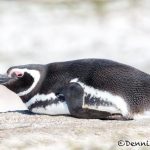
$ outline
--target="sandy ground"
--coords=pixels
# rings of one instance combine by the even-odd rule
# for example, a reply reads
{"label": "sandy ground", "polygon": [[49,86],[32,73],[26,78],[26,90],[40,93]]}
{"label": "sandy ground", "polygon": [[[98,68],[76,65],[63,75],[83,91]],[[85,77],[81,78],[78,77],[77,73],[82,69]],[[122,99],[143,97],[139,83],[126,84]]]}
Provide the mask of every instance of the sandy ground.
{"label": "sandy ground", "polygon": [[70,150],[83,149],[87,150],[98,149],[142,149],[148,149],[148,146],[118,146],[118,141],[123,140],[123,141],[138,142],[147,142],[150,138],[150,133],[149,135],[150,128],[149,124],[150,120],[130,121],[104,121],[96,119],[91,120],[83,119],[77,119],[72,117],[66,116],[55,116],[39,115],[31,114],[27,111],[22,111],[18,112],[9,112],[0,114],[0,150],[30,150],[34,149],[38,150],[45,149],[54,149],[61,150],[66,149]]}

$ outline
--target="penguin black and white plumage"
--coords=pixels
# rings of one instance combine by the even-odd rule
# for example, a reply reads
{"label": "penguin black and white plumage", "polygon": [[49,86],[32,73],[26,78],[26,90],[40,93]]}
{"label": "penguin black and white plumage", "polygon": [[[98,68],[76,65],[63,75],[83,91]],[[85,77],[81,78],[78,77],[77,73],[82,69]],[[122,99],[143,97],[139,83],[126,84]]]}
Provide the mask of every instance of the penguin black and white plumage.
{"label": "penguin black and white plumage", "polygon": [[78,60],[64,62],[60,62],[52,63],[44,65],[39,65],[35,64],[31,65],[17,66],[9,68],[7,72],[8,76],[12,79],[8,82],[4,84],[7,88],[17,93],[30,111],[36,113],[54,115],[71,115],[75,117],[82,118],[88,118],[111,119],[133,119],[134,115],[143,113],[150,110],[150,75],[130,66],[109,60],[99,59],[84,59]]}

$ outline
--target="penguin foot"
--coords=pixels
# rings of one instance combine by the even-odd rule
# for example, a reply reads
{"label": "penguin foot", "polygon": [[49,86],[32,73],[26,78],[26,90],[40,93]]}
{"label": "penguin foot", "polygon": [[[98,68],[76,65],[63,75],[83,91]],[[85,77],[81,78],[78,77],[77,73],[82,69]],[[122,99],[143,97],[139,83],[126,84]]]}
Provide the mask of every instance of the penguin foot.
{"label": "penguin foot", "polygon": [[120,114],[113,114],[111,115],[107,117],[106,116],[106,120],[117,120],[124,121],[133,120],[133,118],[128,116],[123,116]]}

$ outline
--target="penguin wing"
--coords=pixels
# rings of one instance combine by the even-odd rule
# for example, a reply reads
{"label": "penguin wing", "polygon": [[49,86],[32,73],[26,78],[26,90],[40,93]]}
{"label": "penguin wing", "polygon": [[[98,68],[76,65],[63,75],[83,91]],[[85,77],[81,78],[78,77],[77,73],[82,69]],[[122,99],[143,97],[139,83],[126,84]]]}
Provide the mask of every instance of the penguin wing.
{"label": "penguin wing", "polygon": [[91,86],[89,86],[82,82],[77,79],[75,79],[70,82],[73,82],[78,83],[82,88],[84,92],[83,99],[82,98],[83,102],[82,107],[84,109],[94,110],[98,111],[105,112],[112,114],[119,114],[123,115],[123,116],[128,114],[128,108],[127,104],[123,98],[118,95],[113,95],[111,92],[107,91],[103,91],[95,88]]}

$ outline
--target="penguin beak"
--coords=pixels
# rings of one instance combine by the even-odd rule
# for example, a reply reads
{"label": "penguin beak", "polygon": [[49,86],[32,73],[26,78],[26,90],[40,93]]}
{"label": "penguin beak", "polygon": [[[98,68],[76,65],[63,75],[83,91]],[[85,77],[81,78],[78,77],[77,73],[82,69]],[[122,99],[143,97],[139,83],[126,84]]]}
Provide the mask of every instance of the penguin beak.
{"label": "penguin beak", "polygon": [[0,84],[3,84],[8,82],[13,78],[6,76],[8,75],[1,75],[0,73]]}

